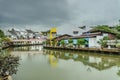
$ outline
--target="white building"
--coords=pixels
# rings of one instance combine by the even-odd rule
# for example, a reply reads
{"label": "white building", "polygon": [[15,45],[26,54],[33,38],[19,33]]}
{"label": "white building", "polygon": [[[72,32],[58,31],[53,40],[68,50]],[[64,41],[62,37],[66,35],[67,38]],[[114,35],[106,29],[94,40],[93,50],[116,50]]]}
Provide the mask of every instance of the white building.
{"label": "white building", "polygon": [[39,32],[35,32],[31,30],[27,29],[23,31],[24,30],[20,31],[22,30],[10,29],[12,30],[8,30],[7,35],[9,38],[14,39],[31,39],[35,38],[33,39],[37,38],[35,39],[40,39],[40,35]]}
{"label": "white building", "polygon": [[[85,45],[86,47],[93,48],[99,48],[102,46],[97,42],[101,40],[99,39],[102,39],[107,36],[110,40],[115,39],[115,34],[111,33],[109,33],[101,31],[97,31],[95,32],[86,32],[79,36],[75,36],[70,38],[74,40],[80,39],[84,39],[87,43]],[[76,44],[77,46],[77,41]],[[69,39],[69,38],[68,37],[68,39]],[[74,41],[73,40],[73,42],[74,42]]]}
{"label": "white building", "polygon": [[[99,48],[102,46],[97,42],[101,40],[99,39],[104,39],[102,38],[107,37],[111,40],[115,39],[115,34],[102,31],[97,31],[99,30],[93,32],[89,32],[89,36],[88,34],[87,36],[89,40],[88,42],[90,42],[88,44],[91,49],[91,47],[95,48],[93,47],[97,48],[95,47]],[[82,33],[82,37],[84,35],[85,37],[86,33],[84,33],[83,35]],[[88,32],[87,31],[87,33],[88,33]]]}

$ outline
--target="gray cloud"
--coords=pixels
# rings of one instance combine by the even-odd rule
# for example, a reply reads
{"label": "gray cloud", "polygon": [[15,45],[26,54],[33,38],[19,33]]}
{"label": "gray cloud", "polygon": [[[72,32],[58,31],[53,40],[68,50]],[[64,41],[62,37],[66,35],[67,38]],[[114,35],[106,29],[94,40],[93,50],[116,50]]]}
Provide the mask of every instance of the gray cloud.
{"label": "gray cloud", "polygon": [[[0,0],[0,28],[8,27],[25,28],[26,24],[28,26],[27,28],[35,29],[35,30],[46,27],[58,26],[61,29],[63,26],[62,33],[66,31],[66,27],[70,27],[68,30],[75,27],[73,25],[79,26],[86,25],[88,26],[95,25],[103,24],[114,25],[118,24],[118,20],[120,19],[120,0]],[[64,29],[65,29],[65,31],[63,31]],[[7,26],[4,26],[5,25]],[[16,26],[13,26],[14,25]]]}
{"label": "gray cloud", "polygon": [[120,20],[120,14],[119,16],[120,12],[119,10],[120,8],[120,0],[71,0],[73,1],[67,0],[69,1],[71,5],[69,6],[71,6],[73,11],[72,10],[72,15],[75,15],[71,17],[74,19],[70,21],[77,24],[81,24],[79,23],[89,25],[104,24],[108,24],[108,23],[116,21],[117,22],[119,18]]}
{"label": "gray cloud", "polygon": [[3,23],[21,24],[33,24],[31,23],[37,24],[41,23],[42,24],[58,24],[63,22],[69,19],[68,11],[67,10],[65,6],[67,6],[67,2],[64,0],[4,0],[0,2],[0,21],[1,23],[5,22]]}

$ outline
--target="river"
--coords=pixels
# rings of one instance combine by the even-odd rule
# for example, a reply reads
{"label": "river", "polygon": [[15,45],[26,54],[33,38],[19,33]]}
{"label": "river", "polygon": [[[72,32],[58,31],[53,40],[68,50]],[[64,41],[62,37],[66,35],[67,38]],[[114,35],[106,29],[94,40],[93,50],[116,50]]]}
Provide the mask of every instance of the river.
{"label": "river", "polygon": [[26,47],[19,47],[7,49],[7,50],[5,53],[9,54],[8,53],[12,55],[20,58],[19,63],[20,64],[17,68],[18,70],[15,75],[14,73],[12,76],[13,80],[120,80],[120,55],[115,55],[109,54],[111,55],[99,53],[81,52],[68,51],[58,50],[51,50],[43,49],[42,46],[28,46]]}

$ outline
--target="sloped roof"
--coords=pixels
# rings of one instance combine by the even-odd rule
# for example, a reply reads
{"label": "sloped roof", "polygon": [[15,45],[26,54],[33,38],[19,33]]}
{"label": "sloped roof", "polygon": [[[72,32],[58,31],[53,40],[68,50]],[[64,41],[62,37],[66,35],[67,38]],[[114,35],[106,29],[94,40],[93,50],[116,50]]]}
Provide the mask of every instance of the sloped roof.
{"label": "sloped roof", "polygon": [[25,30],[29,33],[34,33],[34,31],[27,29]]}
{"label": "sloped roof", "polygon": [[16,35],[17,37],[17,31],[13,29],[7,31],[9,32],[9,33],[13,35]]}
{"label": "sloped roof", "polygon": [[61,35],[52,39],[53,40],[59,40],[71,37],[73,36],[66,34],[63,35]]}
{"label": "sloped roof", "polygon": [[116,35],[116,32],[114,31],[101,29],[92,29],[84,33],[91,33],[100,32],[112,34]]}
{"label": "sloped roof", "polygon": [[88,35],[84,36],[86,35],[82,36],[83,35],[79,36],[70,37],[70,39],[75,39],[84,38],[88,38],[97,37],[94,35],[90,35],[86,36]]}
{"label": "sloped roof", "polygon": [[86,38],[90,38],[95,37],[99,35],[102,35],[102,33],[100,32],[96,33],[92,33],[88,34],[83,34],[79,36],[75,36],[66,38],[63,39],[73,39]]}
{"label": "sloped roof", "polygon": [[102,35],[102,32],[95,32],[93,33],[87,32],[84,33],[80,36],[92,35],[92,36],[95,35],[93,36]]}

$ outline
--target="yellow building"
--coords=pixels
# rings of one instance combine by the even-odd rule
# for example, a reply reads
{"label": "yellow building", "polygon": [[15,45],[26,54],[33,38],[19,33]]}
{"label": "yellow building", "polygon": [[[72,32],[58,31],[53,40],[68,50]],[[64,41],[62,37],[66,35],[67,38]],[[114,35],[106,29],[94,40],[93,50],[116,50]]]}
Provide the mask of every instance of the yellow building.
{"label": "yellow building", "polygon": [[51,28],[48,33],[49,35],[49,39],[52,39],[56,37],[57,35],[57,31],[56,27],[52,28]]}
{"label": "yellow building", "polygon": [[57,28],[55,27],[51,28],[50,30],[42,32],[42,35],[46,36],[46,38],[51,40],[52,39],[56,37],[57,35]]}
{"label": "yellow building", "polygon": [[52,44],[52,39],[56,37],[57,37],[57,29],[58,28],[55,27],[51,28],[51,29],[47,31],[41,32],[44,37],[48,40],[49,40],[51,46]]}

